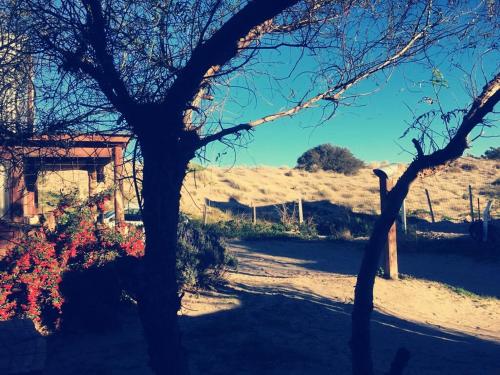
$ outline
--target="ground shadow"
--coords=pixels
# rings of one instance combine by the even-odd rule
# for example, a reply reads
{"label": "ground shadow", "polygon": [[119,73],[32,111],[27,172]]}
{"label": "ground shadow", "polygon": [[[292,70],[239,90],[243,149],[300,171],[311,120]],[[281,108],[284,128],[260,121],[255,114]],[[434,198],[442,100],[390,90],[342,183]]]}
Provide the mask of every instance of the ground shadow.
{"label": "ground shadow", "polygon": [[[278,287],[249,286],[245,284],[233,284],[215,291],[200,292],[198,297],[203,309],[214,297],[217,312],[193,316],[181,315],[180,322],[183,333],[183,343],[187,353],[193,375],[252,375],[256,374],[273,375],[293,375],[350,374],[350,353],[349,348],[351,304],[338,302],[306,291],[296,291],[293,285],[284,284]],[[386,314],[374,313],[372,326],[376,374],[382,374],[387,370],[395,352],[402,345],[413,353],[406,375],[437,374],[494,374],[500,365],[500,347],[497,343],[454,332],[446,331],[433,326],[412,323]],[[120,318],[124,320],[123,329],[102,334],[94,333],[54,336],[49,339],[49,353],[43,374],[78,375],[150,375],[141,325],[135,309],[130,309]],[[220,309],[221,299],[234,302],[223,303],[225,310]],[[200,305],[189,306],[195,309]]]}
{"label": "ground shadow", "polygon": [[[454,222],[447,220],[443,220],[435,222],[428,221],[418,217],[412,216],[407,218],[407,222],[408,226],[413,227],[413,230],[417,230],[423,232],[438,232],[442,233],[465,234],[469,233],[470,222]],[[399,225],[401,225],[401,218],[398,218]]]}
{"label": "ground shadow", "polygon": [[[303,210],[305,218],[311,217],[317,226],[319,234],[326,235],[330,235],[346,228],[355,236],[368,236],[378,216],[376,213],[371,214],[356,212],[349,207],[332,203],[328,200],[307,201],[303,200]],[[468,233],[469,223],[460,223],[444,220],[433,223],[418,217],[412,216],[408,218],[408,223],[413,229],[425,232],[432,231],[443,233],[455,233],[464,234]],[[283,202],[283,203],[272,205],[256,205],[256,213],[258,220],[265,220],[275,222],[279,222],[283,219],[283,215],[297,219],[298,215],[298,209],[297,202]],[[208,205],[224,212],[227,212],[234,216],[245,217],[250,220],[252,217],[253,208],[240,202],[231,197],[228,201],[217,201],[211,200],[207,201]],[[374,206],[374,211],[379,209]]]}
{"label": "ground shadow", "polygon": [[[295,269],[296,273],[304,269],[355,276],[358,272],[364,248],[365,241],[358,240],[348,241],[311,241],[289,240],[266,240],[262,241],[239,241],[230,243],[239,260],[239,272],[253,273],[266,272],[267,268],[278,274],[285,264],[287,270]],[[440,282],[456,288],[461,288],[477,294],[500,298],[500,262],[497,257],[475,257],[458,255],[454,253],[441,253],[430,251],[403,251],[398,253],[399,269],[400,273],[408,276]],[[436,240],[442,246],[446,246],[448,240]],[[457,246],[456,241],[450,240],[450,246]],[[279,257],[286,258],[280,261]]]}
{"label": "ground shadow", "polygon": [[[235,285],[222,291],[229,296],[236,297],[240,302],[232,309],[194,317],[184,316],[180,318],[184,334],[184,342],[188,350],[193,374],[267,374],[271,375],[292,374],[350,374],[350,353],[348,347],[351,305],[333,301],[317,295],[299,292],[290,287],[276,288],[250,287],[246,285]],[[386,372],[395,352],[401,345],[408,348],[413,354],[406,374],[493,374],[500,367],[500,346],[495,343],[452,332],[447,332],[435,327],[412,323],[392,316],[376,313],[373,317],[373,335],[375,366],[378,374]]]}

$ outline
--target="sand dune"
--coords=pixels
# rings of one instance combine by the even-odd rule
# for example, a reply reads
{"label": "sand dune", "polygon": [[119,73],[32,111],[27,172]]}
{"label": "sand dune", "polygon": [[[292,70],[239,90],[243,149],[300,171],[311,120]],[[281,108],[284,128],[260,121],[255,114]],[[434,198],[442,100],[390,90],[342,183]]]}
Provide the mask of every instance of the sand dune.
{"label": "sand dune", "polygon": [[[183,211],[194,216],[201,216],[205,199],[217,202],[229,202],[245,205],[268,206],[296,200],[300,197],[306,201],[322,201],[347,207],[355,212],[373,214],[379,212],[379,197],[378,178],[372,173],[373,168],[379,167],[383,163],[371,163],[356,175],[350,176],[322,171],[311,173],[287,167],[240,167],[224,168],[216,167],[198,168],[187,175],[182,193],[181,207]],[[474,206],[477,211],[477,197],[482,211],[488,199],[500,198],[500,162],[465,157],[447,167],[421,177],[413,185],[407,199],[407,210],[409,214],[430,220],[425,188],[429,191],[436,219],[440,221],[446,219],[456,221],[470,220],[468,185],[472,186],[474,197]],[[51,209],[44,202],[50,200],[50,191],[56,192],[74,187],[78,188],[82,197],[88,195],[88,183],[86,171],[61,171],[46,173],[39,178],[39,198],[42,202],[42,209]],[[134,189],[130,179],[126,179],[124,184],[125,196],[131,206],[136,206]],[[107,184],[100,184],[101,189],[112,185],[112,168],[106,170]],[[500,203],[494,207],[493,213],[497,216],[500,212]],[[228,217],[222,212],[218,212],[218,217]],[[400,174],[405,167],[402,163],[399,167]]]}
{"label": "sand dune", "polygon": [[[234,201],[250,207],[252,203],[258,206],[273,205],[302,198],[307,201],[327,201],[333,204],[345,206],[356,212],[372,214],[379,212],[379,192],[378,179],[372,172],[373,168],[379,167],[382,163],[372,163],[352,177],[324,171],[311,173],[287,167],[258,167],[208,168],[189,173],[186,178],[182,198],[182,206],[183,210],[194,215],[200,215],[205,199],[220,202]],[[455,221],[470,219],[470,206],[467,186],[472,185],[474,197],[474,206],[477,211],[477,197],[482,211],[488,199],[500,197],[500,163],[494,161],[477,159],[466,157],[442,169],[421,177],[413,185],[407,199],[407,211],[411,214],[430,220],[425,188],[429,191],[436,220],[448,219]],[[400,175],[404,170],[405,166],[401,163],[398,170]],[[493,214],[500,213],[497,205]]]}

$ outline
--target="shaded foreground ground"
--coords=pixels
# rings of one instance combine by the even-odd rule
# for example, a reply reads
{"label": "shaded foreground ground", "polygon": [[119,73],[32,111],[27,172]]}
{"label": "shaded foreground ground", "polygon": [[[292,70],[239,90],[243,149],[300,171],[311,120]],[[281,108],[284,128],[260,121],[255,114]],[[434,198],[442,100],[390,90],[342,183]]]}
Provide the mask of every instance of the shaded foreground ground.
{"label": "shaded foreground ground", "polygon": [[[348,374],[350,370],[348,342],[355,273],[361,256],[362,244],[355,242],[258,241],[254,242],[233,242],[230,247],[239,260],[239,271],[227,273],[228,283],[220,290],[186,295],[181,321],[193,374],[270,374]],[[387,371],[391,359],[399,346],[406,346],[413,354],[406,374],[500,374],[500,266],[497,262],[448,254],[410,253],[400,253],[400,272],[413,276],[399,281],[377,280],[374,322],[373,327],[375,364],[379,375]],[[43,374],[84,375],[131,374],[150,374],[147,368],[145,348],[140,325],[132,310],[123,318],[121,331],[95,335],[68,334],[50,338],[47,343],[47,357]],[[498,298],[483,298],[454,291],[438,282],[444,282],[455,288],[463,288]]]}
{"label": "shaded foreground ground", "polygon": [[[361,255],[361,244],[262,241],[233,243],[232,247],[240,262],[239,271],[228,275],[229,283],[225,291],[192,296],[187,299],[183,324],[186,330],[186,344],[190,348],[193,372],[198,374],[345,374],[350,372],[348,345],[354,278]],[[374,323],[373,327],[375,364],[379,374],[386,372],[397,348],[404,345],[413,353],[407,374],[500,374],[500,300],[493,298],[489,299],[459,294],[436,282],[409,278],[397,282],[377,278]],[[457,288],[469,288],[478,293],[500,296],[500,264],[452,255],[402,253],[400,261],[400,271],[406,274],[445,282]]]}

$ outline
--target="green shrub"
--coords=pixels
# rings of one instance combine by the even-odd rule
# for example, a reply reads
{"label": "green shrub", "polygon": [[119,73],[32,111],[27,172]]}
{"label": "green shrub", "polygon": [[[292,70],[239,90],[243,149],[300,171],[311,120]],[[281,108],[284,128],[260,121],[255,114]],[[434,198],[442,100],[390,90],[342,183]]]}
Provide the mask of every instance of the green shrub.
{"label": "green shrub", "polygon": [[347,211],[338,215],[329,215],[321,220],[317,219],[318,223],[317,230],[319,234],[328,236],[334,239],[349,239],[359,237],[366,237],[370,235],[374,224],[375,218],[369,215],[352,213]]}
{"label": "green shrub", "polygon": [[[120,326],[117,316],[118,312],[123,308],[121,298],[123,286],[120,281],[125,277],[117,277],[117,273],[120,269],[112,261],[101,266],[85,269],[72,270],[64,274],[60,288],[65,301],[62,307],[62,329],[68,331],[87,331],[99,333],[111,331]],[[123,258],[115,262],[120,262]]]}
{"label": "green shrub", "polygon": [[317,233],[316,226],[311,219],[306,220],[301,224],[296,223],[291,227],[282,223],[260,220],[254,225],[251,220],[244,218],[236,218],[228,221],[222,221],[208,225],[209,230],[225,238],[236,238],[249,240],[271,238],[275,239],[280,238],[295,238],[308,239],[317,237]]}
{"label": "green shrub", "polygon": [[486,159],[495,160],[500,160],[500,147],[495,147],[497,148],[491,147],[490,148],[490,149],[485,151],[485,152],[482,157]]}
{"label": "green shrub", "polygon": [[224,242],[216,232],[208,227],[203,229],[198,222],[189,220],[186,216],[181,216],[178,228],[177,272],[178,283],[183,287],[206,287],[220,281],[223,272],[228,268],[234,268],[236,265],[236,259],[228,253]]}
{"label": "green shrub", "polygon": [[461,167],[462,170],[466,171],[470,171],[477,170],[478,168],[478,166],[474,164],[470,163],[462,163],[460,167]]}
{"label": "green shrub", "polygon": [[[63,329],[100,332],[117,328],[121,323],[117,320],[118,312],[124,307],[123,300],[137,299],[141,282],[141,257],[119,257],[111,261],[102,263],[97,267],[89,269],[78,269],[64,275],[61,287],[66,301],[63,307]],[[209,230],[202,229],[198,223],[190,221],[181,216],[178,228],[177,271],[177,278],[179,289],[208,287],[220,282],[223,273],[227,268],[236,266],[236,259],[229,255],[223,242],[218,236]]]}
{"label": "green shrub", "polygon": [[332,144],[322,144],[307,151],[298,158],[297,163],[297,168],[313,172],[320,170],[331,171],[347,175],[351,175],[355,174],[364,166],[364,162],[357,158],[346,148],[330,145]]}
{"label": "green shrub", "polygon": [[312,218],[307,218],[303,223],[299,225],[299,232],[302,238],[316,238],[318,235],[317,225],[316,224]]}
{"label": "green shrub", "polygon": [[251,220],[240,218],[236,218],[231,220],[210,224],[208,228],[219,235],[226,238],[255,239],[260,238],[279,237],[281,236],[286,237],[290,236],[284,232],[286,232],[286,228],[280,223],[274,223],[266,221],[259,221],[254,225]]}

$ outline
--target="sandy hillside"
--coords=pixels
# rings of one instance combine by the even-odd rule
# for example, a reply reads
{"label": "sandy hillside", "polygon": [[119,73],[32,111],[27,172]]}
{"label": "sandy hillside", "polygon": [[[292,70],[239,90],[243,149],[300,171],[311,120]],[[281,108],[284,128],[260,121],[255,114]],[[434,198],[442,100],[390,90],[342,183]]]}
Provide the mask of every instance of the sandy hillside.
{"label": "sandy hillside", "polygon": [[[215,202],[214,206],[219,205],[222,211],[235,205],[249,206],[253,203],[257,206],[268,206],[296,200],[300,197],[305,201],[326,202],[347,207],[353,211],[371,214],[378,212],[379,207],[378,180],[372,172],[373,168],[379,167],[381,163],[372,163],[354,176],[349,176],[323,171],[312,173],[287,167],[244,167],[222,168],[211,167],[189,173],[185,180],[182,196],[182,210],[192,215],[200,216],[205,199]],[[428,189],[437,221],[445,219],[459,221],[469,218],[468,184],[472,186],[474,195],[474,206],[477,207],[477,198],[480,198],[481,211],[489,198],[500,198],[500,162],[469,158],[463,158],[446,168],[419,179],[413,186],[407,200],[408,213],[430,221],[430,217],[424,189]],[[88,196],[88,184],[87,173],[83,171],[64,171],[44,173],[39,179],[39,199],[42,203],[42,210],[50,209],[44,202],[50,201],[50,191],[56,192],[77,187],[82,197]],[[132,207],[136,207],[134,189],[130,180],[125,180],[124,185],[125,195]],[[113,185],[112,169],[110,165],[106,170],[107,182],[99,185],[100,190]],[[500,214],[500,203],[494,206],[494,215]],[[404,170],[404,165],[400,165],[400,172]]]}
{"label": "sandy hillside", "polygon": [[[186,177],[182,200],[182,209],[194,215],[200,215],[205,198],[215,202],[214,206],[226,207],[222,203],[226,202],[248,206],[253,203],[257,206],[266,206],[296,200],[300,197],[306,201],[323,201],[348,207],[354,211],[371,214],[378,212],[379,204],[378,178],[371,171],[382,164],[372,163],[354,176],[347,176],[331,172],[322,171],[313,173],[297,170],[287,167],[257,167],[209,168],[191,173]],[[482,211],[487,200],[500,197],[500,162],[470,158],[463,158],[446,168],[418,179],[412,187],[407,199],[407,207],[408,213],[430,220],[425,189],[428,189],[437,221],[447,219],[460,221],[469,217],[469,207],[468,186],[472,185],[474,196],[474,206],[477,207],[477,198],[479,198]],[[399,168],[400,174],[405,169],[403,164]],[[497,204],[494,214],[500,213]]]}

